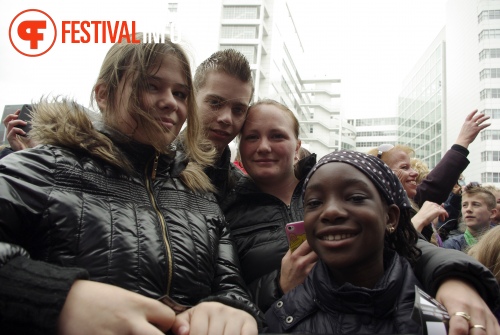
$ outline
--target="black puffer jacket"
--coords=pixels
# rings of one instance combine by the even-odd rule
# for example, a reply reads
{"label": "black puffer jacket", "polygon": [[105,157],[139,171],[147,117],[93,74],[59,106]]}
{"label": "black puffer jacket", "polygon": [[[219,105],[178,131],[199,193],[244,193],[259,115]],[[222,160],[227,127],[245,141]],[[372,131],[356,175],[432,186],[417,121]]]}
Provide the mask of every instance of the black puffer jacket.
{"label": "black puffer jacket", "polygon": [[[182,154],[156,155],[152,147],[133,142],[122,142],[119,134],[103,129],[103,133],[114,141],[133,166],[131,175],[82,150],[68,149],[62,145],[43,145],[11,154],[0,161],[0,242],[4,243],[0,251],[0,327],[18,322],[24,317],[20,310],[30,308],[29,304],[23,305],[20,298],[9,294],[20,285],[27,296],[32,286],[34,293],[44,270],[56,265],[60,267],[61,276],[68,268],[85,269],[91,280],[112,284],[154,298],[167,294],[182,303],[193,305],[202,300],[219,301],[257,314],[257,310],[249,301],[245,286],[240,274],[238,258],[222,213],[212,193],[196,193],[189,189],[178,176],[188,165]],[[79,271],[70,278],[61,278],[65,283],[56,304],[61,308],[73,279],[86,277],[86,272]],[[23,247],[30,256],[31,260],[20,254],[14,245]],[[36,273],[25,273],[30,266],[39,269]],[[156,178],[152,177],[155,158],[157,162]],[[55,320],[43,320],[44,325],[55,325]],[[4,318],[12,310],[12,319]],[[16,266],[8,266],[15,260]]]}
{"label": "black puffer jacket", "polygon": [[266,314],[266,320],[269,327],[268,332],[275,333],[310,332],[316,334],[421,334],[421,326],[410,318],[412,313],[415,297],[415,285],[421,286],[412,271],[408,262],[392,251],[388,251],[384,258],[385,273],[373,289],[362,288],[346,283],[339,287],[333,280],[325,264],[319,261],[306,279],[303,285],[297,287],[284,296],[269,309]]}

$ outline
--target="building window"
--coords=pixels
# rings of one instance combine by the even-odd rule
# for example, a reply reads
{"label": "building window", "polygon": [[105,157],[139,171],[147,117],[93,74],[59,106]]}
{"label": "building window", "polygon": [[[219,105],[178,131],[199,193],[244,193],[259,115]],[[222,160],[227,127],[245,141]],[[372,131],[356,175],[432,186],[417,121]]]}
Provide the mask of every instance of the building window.
{"label": "building window", "polygon": [[500,173],[496,172],[484,172],[486,173],[481,173],[481,183],[499,183],[500,181]]}
{"label": "building window", "polygon": [[360,148],[376,148],[383,144],[392,144],[394,145],[398,144],[392,141],[385,141],[383,142],[356,142],[356,146]]}
{"label": "building window", "polygon": [[478,22],[482,22],[483,20],[500,19],[500,10],[484,10],[486,11],[482,11],[478,16]]}
{"label": "building window", "polygon": [[500,140],[500,130],[484,130],[480,132],[481,136],[481,141],[490,140]]}
{"label": "building window", "polygon": [[246,57],[250,64],[252,64],[256,63],[256,52],[257,54],[256,46],[252,45],[221,45],[220,48],[222,50],[230,49],[234,49],[240,52]]}
{"label": "building window", "polygon": [[357,132],[356,135],[358,137],[377,136],[395,136],[397,135],[397,131],[395,130],[390,130],[386,131],[375,131]]}
{"label": "building window", "polygon": [[479,42],[480,42],[484,39],[496,39],[500,38],[500,29],[488,29],[481,31],[479,34]]}
{"label": "building window", "polygon": [[225,6],[223,7],[223,11],[222,18],[225,19],[258,19],[259,17],[259,6]]}
{"label": "building window", "polygon": [[500,58],[500,49],[483,49],[479,54],[479,59],[480,61],[485,59],[492,58]]}
{"label": "building window", "polygon": [[483,162],[500,161],[500,151],[485,151],[481,152],[481,161]]}
{"label": "building window", "polygon": [[178,7],[178,3],[168,3],[168,9],[169,13],[177,13]]}
{"label": "building window", "polygon": [[485,109],[480,112],[486,115],[491,117],[491,119],[500,119],[500,109]]}
{"label": "building window", "polygon": [[314,128],[313,125],[310,125],[309,128],[309,133],[313,134],[312,133],[314,132]]}
{"label": "building window", "polygon": [[480,73],[480,80],[482,80],[488,78],[500,78],[500,68],[486,68],[488,69],[483,69]]}
{"label": "building window", "polygon": [[492,99],[496,99],[500,98],[500,89],[496,88],[494,89],[485,89],[480,92],[480,100],[482,100],[491,98]]}
{"label": "building window", "polygon": [[258,38],[258,26],[239,26],[223,25],[221,28],[221,38],[245,39],[254,39]]}

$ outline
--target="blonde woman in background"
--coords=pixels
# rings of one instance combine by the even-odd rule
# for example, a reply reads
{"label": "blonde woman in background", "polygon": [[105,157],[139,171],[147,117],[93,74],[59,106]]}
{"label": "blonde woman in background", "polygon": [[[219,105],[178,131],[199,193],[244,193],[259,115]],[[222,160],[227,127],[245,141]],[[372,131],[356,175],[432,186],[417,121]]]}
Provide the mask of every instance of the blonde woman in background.
{"label": "blonde woman in background", "polygon": [[418,173],[416,180],[417,185],[421,184],[424,179],[426,178],[430,171],[430,170],[425,162],[424,162],[418,158],[413,157],[410,160],[412,168]]}
{"label": "blonde woman in background", "polygon": [[[500,227],[497,226],[491,229],[481,237],[477,243],[469,249],[468,254],[475,258],[484,265],[492,272],[496,279],[500,285]],[[500,323],[500,309],[493,312]]]}
{"label": "blonde woman in background", "polygon": [[500,227],[494,227],[482,236],[476,244],[469,249],[468,254],[475,258],[484,265],[492,272],[500,285]]}

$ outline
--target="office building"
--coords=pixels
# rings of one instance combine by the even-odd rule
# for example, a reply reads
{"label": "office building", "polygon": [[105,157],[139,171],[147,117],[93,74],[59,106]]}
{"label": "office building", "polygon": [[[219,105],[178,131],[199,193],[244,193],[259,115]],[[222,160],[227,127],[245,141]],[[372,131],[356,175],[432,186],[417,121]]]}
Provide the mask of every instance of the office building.
{"label": "office building", "polygon": [[416,156],[425,162],[431,169],[437,164],[448,147],[445,139],[446,135],[446,56],[445,29],[442,30],[424,53],[407,78],[399,98],[398,113],[400,122],[398,126],[398,143],[410,146],[415,150]]}
{"label": "office building", "polygon": [[379,117],[377,118],[360,118],[347,120],[347,122],[355,128],[355,150],[362,152],[366,152],[383,144],[392,144],[394,145],[398,143],[398,117]]}

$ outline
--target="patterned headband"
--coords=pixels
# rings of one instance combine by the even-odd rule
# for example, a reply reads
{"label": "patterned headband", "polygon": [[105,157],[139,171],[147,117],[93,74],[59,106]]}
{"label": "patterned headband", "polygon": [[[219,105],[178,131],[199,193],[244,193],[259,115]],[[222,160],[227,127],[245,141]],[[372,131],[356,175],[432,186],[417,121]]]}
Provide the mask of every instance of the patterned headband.
{"label": "patterned headband", "polygon": [[390,168],[380,159],[374,156],[354,151],[337,151],[326,155],[319,160],[309,173],[305,179],[302,192],[303,197],[311,176],[315,173],[318,168],[327,163],[338,162],[346,163],[352,165],[366,175],[373,183],[381,194],[385,199],[388,205],[395,204],[401,209],[410,209],[411,205],[406,193],[400,181]]}

